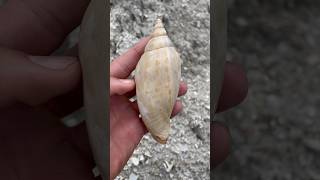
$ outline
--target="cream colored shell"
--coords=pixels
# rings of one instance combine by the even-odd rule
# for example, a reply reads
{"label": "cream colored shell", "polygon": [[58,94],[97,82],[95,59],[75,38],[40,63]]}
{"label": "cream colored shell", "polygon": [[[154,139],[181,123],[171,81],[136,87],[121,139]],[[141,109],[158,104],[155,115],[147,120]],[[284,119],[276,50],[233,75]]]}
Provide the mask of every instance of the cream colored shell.
{"label": "cream colored shell", "polygon": [[141,57],[135,71],[136,92],[138,107],[144,123],[154,139],[160,143],[165,144],[169,135],[170,129],[170,118],[178,93],[181,74],[181,60],[170,39],[169,38],[161,20],[162,19],[157,19],[151,38],[145,48],[144,54]]}

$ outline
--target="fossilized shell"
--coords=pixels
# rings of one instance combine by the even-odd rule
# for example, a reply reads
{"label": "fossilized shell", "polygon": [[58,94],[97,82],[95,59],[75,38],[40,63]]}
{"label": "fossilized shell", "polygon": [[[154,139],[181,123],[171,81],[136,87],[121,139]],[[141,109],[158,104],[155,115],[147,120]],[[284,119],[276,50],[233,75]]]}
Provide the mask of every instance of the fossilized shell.
{"label": "fossilized shell", "polygon": [[144,123],[148,130],[156,141],[162,144],[165,144],[169,135],[170,129],[170,118],[178,93],[181,74],[181,61],[180,56],[168,36],[161,19],[157,19],[157,20],[150,40],[145,47],[144,53],[141,57],[135,71],[136,91],[138,107]]}

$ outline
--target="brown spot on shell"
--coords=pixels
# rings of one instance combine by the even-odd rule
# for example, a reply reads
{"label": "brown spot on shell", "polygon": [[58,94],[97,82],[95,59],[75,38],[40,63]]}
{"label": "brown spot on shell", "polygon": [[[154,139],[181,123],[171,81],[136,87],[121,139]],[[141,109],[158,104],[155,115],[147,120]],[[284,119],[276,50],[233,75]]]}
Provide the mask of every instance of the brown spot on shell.
{"label": "brown spot on shell", "polygon": [[169,69],[170,68],[166,65],[164,69],[165,72],[168,76]]}
{"label": "brown spot on shell", "polygon": [[161,92],[159,88],[155,88],[154,92],[155,90],[155,93],[160,94],[160,92]]}
{"label": "brown spot on shell", "polygon": [[161,144],[166,144],[167,143],[167,139],[164,139],[158,136],[153,136],[154,139]]}
{"label": "brown spot on shell", "polygon": [[156,66],[158,66],[159,68],[160,64],[160,60],[156,59],[158,60],[154,60],[156,61]]}

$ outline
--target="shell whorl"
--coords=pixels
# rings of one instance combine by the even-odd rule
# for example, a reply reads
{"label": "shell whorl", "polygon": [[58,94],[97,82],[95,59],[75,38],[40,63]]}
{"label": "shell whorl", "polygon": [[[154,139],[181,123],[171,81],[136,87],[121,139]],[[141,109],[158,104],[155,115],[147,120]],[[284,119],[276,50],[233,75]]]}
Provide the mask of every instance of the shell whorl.
{"label": "shell whorl", "polygon": [[167,35],[167,33],[164,27],[162,20],[159,17],[156,21],[153,32],[151,34],[151,38],[149,42],[148,43],[145,48],[145,52],[155,50],[160,48],[169,47],[174,47],[173,44]]}
{"label": "shell whorl", "polygon": [[154,30],[152,34],[151,33],[152,38],[155,37],[167,35],[167,33],[164,27],[164,26],[162,21],[159,17],[156,21],[154,28]]}

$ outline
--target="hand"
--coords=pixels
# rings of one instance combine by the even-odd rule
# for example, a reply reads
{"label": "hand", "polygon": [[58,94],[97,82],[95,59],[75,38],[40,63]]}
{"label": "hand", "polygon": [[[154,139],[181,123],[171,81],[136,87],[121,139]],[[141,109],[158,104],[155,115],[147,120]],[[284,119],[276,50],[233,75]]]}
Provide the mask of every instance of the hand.
{"label": "hand", "polygon": [[0,10],[0,51],[1,55],[0,76],[0,107],[10,105],[18,102],[30,105],[34,105],[41,104],[57,96],[65,94],[81,86],[81,77],[80,66],[75,48],[64,53],[67,56],[48,56],[59,47],[70,32],[80,24],[84,12],[90,0],[50,0],[52,1],[31,0],[21,1],[13,0],[7,2]]}
{"label": "hand", "polygon": [[[139,116],[139,110],[136,102],[129,101],[129,99],[135,95],[135,85],[134,80],[126,79],[135,68],[144,50],[144,48],[150,38],[148,37],[141,40],[132,48],[112,62],[110,68],[110,160],[110,179],[114,179],[119,174],[131,156],[134,150],[139,143],[141,139],[147,132],[147,130]],[[173,109],[172,116],[174,116],[182,110],[182,103],[177,100]],[[187,85],[181,81],[179,91],[179,96],[184,95],[187,91]]]}
{"label": "hand", "polygon": [[[67,179],[88,180],[93,179],[92,169],[95,165],[90,148],[85,125],[80,125],[74,128],[68,128],[62,125],[59,118],[82,106],[81,77],[81,71],[76,51],[71,50],[65,53],[65,56],[48,56],[58,48],[69,33],[80,24],[83,14],[90,0],[51,0],[46,1],[36,0],[27,0],[23,1],[11,0],[0,8],[0,131],[0,179],[44,179],[48,180]],[[45,102],[50,102],[49,110],[42,106]],[[54,110],[59,116],[50,112]]]}
{"label": "hand", "polygon": [[[125,165],[143,136],[147,131],[142,121],[138,118],[139,112],[136,102],[130,102],[129,98],[135,96],[135,85],[134,80],[126,79],[135,68],[138,62],[146,44],[149,38],[144,38],[132,48],[123,55],[114,60],[110,68],[110,150],[110,177],[112,179],[118,175]],[[218,112],[224,111],[240,103],[245,97],[247,93],[247,85],[245,75],[240,66],[230,63],[226,63],[225,80],[223,84],[222,92],[218,106]],[[214,167],[223,161],[227,156],[229,149],[229,132],[222,123],[213,122],[211,128],[213,134],[212,141],[216,150],[212,153],[214,158],[213,167]],[[172,112],[172,117],[182,110],[182,105],[180,101],[177,101]],[[180,82],[179,96],[184,95],[187,91],[187,84]]]}

